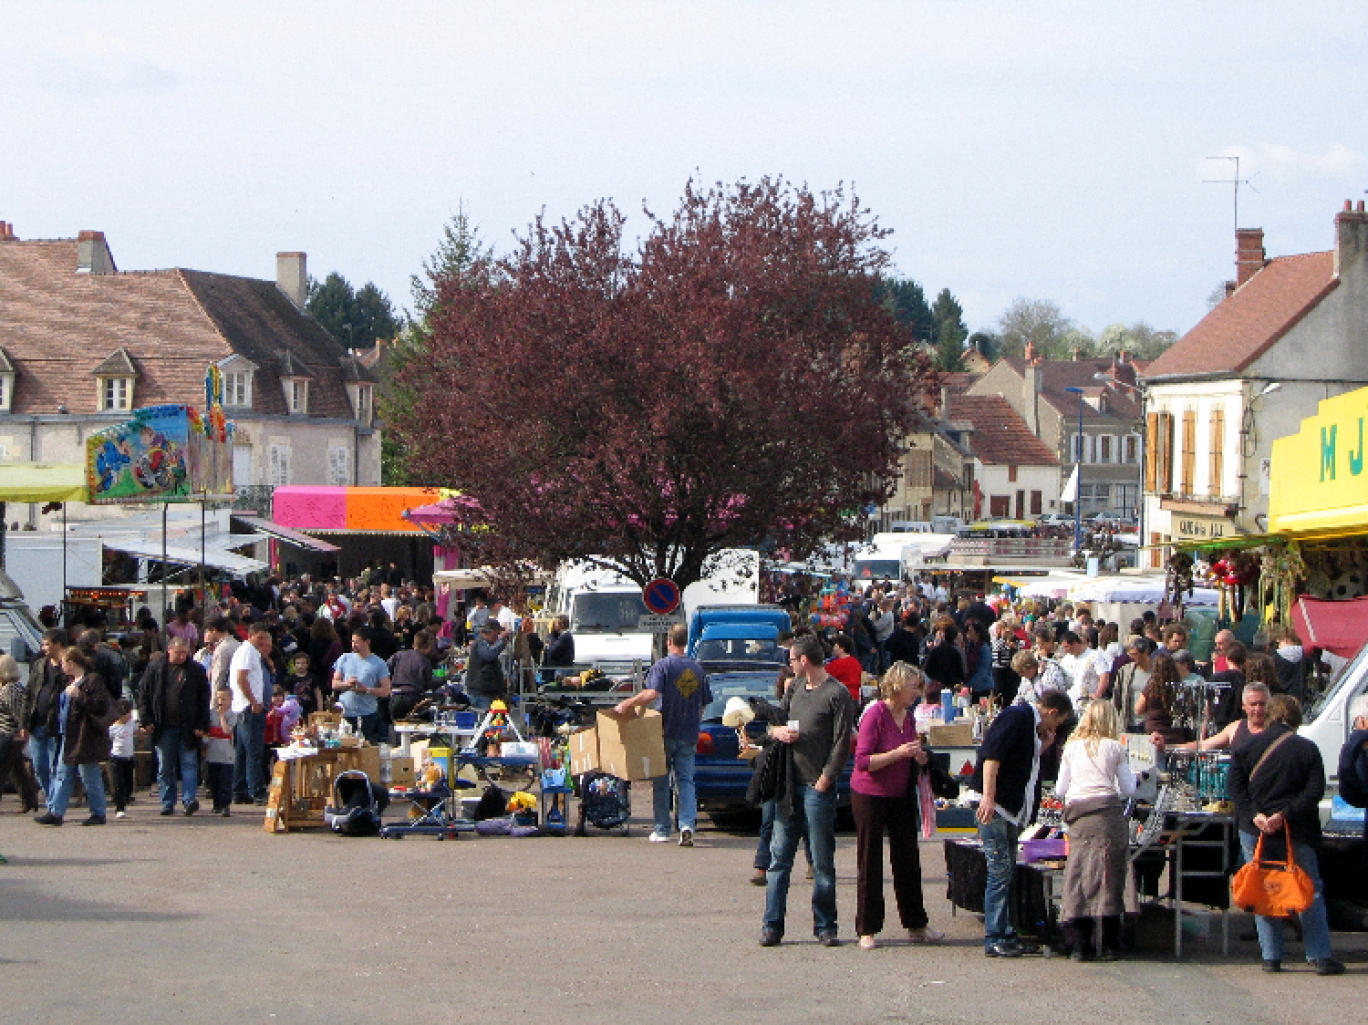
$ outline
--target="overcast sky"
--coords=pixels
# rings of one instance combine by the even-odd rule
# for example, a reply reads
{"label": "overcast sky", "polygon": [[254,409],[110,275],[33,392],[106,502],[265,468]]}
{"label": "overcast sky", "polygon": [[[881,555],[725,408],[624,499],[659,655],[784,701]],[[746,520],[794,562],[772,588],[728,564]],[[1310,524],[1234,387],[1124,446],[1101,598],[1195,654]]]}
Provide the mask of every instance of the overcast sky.
{"label": "overcast sky", "polygon": [[558,219],[597,197],[612,197],[639,228],[641,202],[668,212],[692,174],[708,182],[780,174],[818,189],[846,181],[889,229],[898,269],[933,293],[947,286],[962,300],[970,330],[991,328],[1014,297],[1050,300],[1093,331],[1120,320],[1186,332],[1203,314],[1212,288],[1233,274],[1232,188],[1232,164],[1204,157],[1240,155],[1240,226],[1264,228],[1270,256],[1331,248],[1334,212],[1368,188],[1367,2],[1179,2],[947,0],[940,2],[681,2],[296,3],[76,2],[0,0],[0,214],[22,238],[72,237],[83,228],[105,230],[120,270],[182,266],[271,279],[277,250],[306,250],[315,277],[336,269],[357,285],[373,279],[398,306],[411,306],[408,279],[438,242],[443,224],[462,202],[486,239],[504,251],[541,209]]}

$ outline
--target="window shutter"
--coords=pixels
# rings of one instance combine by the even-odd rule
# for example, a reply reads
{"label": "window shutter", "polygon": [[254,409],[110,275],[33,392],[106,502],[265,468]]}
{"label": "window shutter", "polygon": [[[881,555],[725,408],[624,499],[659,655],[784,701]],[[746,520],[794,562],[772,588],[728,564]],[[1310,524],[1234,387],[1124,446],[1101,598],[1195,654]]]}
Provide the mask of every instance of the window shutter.
{"label": "window shutter", "polygon": [[1157,485],[1160,456],[1160,450],[1159,413],[1148,413],[1146,417],[1146,452],[1144,477],[1146,492],[1155,493],[1159,490]]}
{"label": "window shutter", "polygon": [[1173,414],[1165,412],[1159,414],[1159,444],[1162,455],[1159,467],[1159,475],[1157,483],[1157,491],[1164,493],[1170,493],[1173,489],[1173,461],[1172,456],[1174,445],[1175,424]]}
{"label": "window shutter", "polygon": [[1225,434],[1224,429],[1224,410],[1217,409],[1212,411],[1210,423],[1209,494],[1214,497],[1221,497],[1224,493],[1223,479]]}
{"label": "window shutter", "polygon": [[1181,494],[1189,496],[1194,494],[1194,489],[1196,454],[1196,411],[1189,409],[1184,412],[1182,421],[1181,478]]}
{"label": "window shutter", "polygon": [[286,445],[271,445],[269,451],[269,481],[272,486],[287,486],[290,482],[290,448]]}
{"label": "window shutter", "polygon": [[333,447],[328,449],[328,484],[334,486],[346,486],[350,484],[350,451],[345,447]]}

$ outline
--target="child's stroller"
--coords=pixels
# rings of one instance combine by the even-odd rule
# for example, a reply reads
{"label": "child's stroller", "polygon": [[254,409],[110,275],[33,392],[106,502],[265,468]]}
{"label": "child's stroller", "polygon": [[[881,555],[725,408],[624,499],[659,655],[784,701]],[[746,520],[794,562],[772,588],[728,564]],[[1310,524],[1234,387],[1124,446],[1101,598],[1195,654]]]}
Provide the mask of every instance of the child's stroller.
{"label": "child's stroller", "polygon": [[620,829],[623,836],[628,835],[631,812],[630,799],[630,782],[600,771],[590,771],[578,777],[580,803],[579,816],[575,836],[587,836],[586,821],[601,830]]}
{"label": "child's stroller", "polygon": [[332,830],[347,836],[377,836],[380,832],[382,814],[390,801],[384,788],[371,782],[368,776],[360,770],[347,770],[337,774],[333,782],[332,804],[325,808],[325,821]]}

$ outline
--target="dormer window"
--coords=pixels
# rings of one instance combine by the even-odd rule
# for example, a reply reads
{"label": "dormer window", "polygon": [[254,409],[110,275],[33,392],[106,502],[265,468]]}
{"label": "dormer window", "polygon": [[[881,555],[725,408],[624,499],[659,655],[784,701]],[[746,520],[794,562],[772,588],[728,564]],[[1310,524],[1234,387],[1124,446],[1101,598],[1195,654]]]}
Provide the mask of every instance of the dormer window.
{"label": "dormer window", "polygon": [[12,412],[14,386],[17,373],[4,350],[0,348],[0,412]]}
{"label": "dormer window", "polygon": [[257,366],[240,355],[236,354],[218,363],[222,378],[222,402],[225,409],[232,410],[251,410],[253,403],[253,377]]}
{"label": "dormer window", "polygon": [[97,396],[97,405],[100,412],[124,412],[133,409],[134,387],[138,371],[126,349],[121,347],[101,363],[95,370],[98,389]]}
{"label": "dormer window", "polygon": [[342,358],[341,365],[342,375],[347,394],[357,421],[364,427],[371,427],[374,417],[374,377],[371,371],[355,353]]}
{"label": "dormer window", "polygon": [[287,414],[294,416],[306,416],[309,411],[309,380],[314,376],[304,364],[288,352],[283,353],[279,361],[279,372]]}

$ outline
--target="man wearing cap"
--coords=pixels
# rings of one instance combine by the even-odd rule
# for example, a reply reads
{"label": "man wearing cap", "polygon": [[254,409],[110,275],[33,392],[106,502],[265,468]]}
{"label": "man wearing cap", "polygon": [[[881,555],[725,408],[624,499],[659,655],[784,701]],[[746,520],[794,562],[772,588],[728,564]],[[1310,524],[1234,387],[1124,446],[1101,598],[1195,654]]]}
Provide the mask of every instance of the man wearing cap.
{"label": "man wearing cap", "polygon": [[654,828],[649,838],[650,842],[664,843],[670,840],[670,797],[672,776],[678,796],[677,808],[681,847],[692,847],[697,810],[694,776],[695,756],[703,710],[713,699],[702,665],[687,656],[688,627],[683,624],[675,624],[667,636],[668,655],[651,666],[644,689],[614,707],[618,715],[634,714],[637,707],[656,706],[662,712],[665,755],[665,773],[652,779]]}
{"label": "man wearing cap", "polygon": [[508,643],[509,633],[502,628],[496,619],[489,617],[480,626],[479,635],[472,645],[470,656],[466,669],[465,688],[472,707],[481,710],[488,710],[494,700],[504,695],[505,683],[500,663],[500,657]]}

